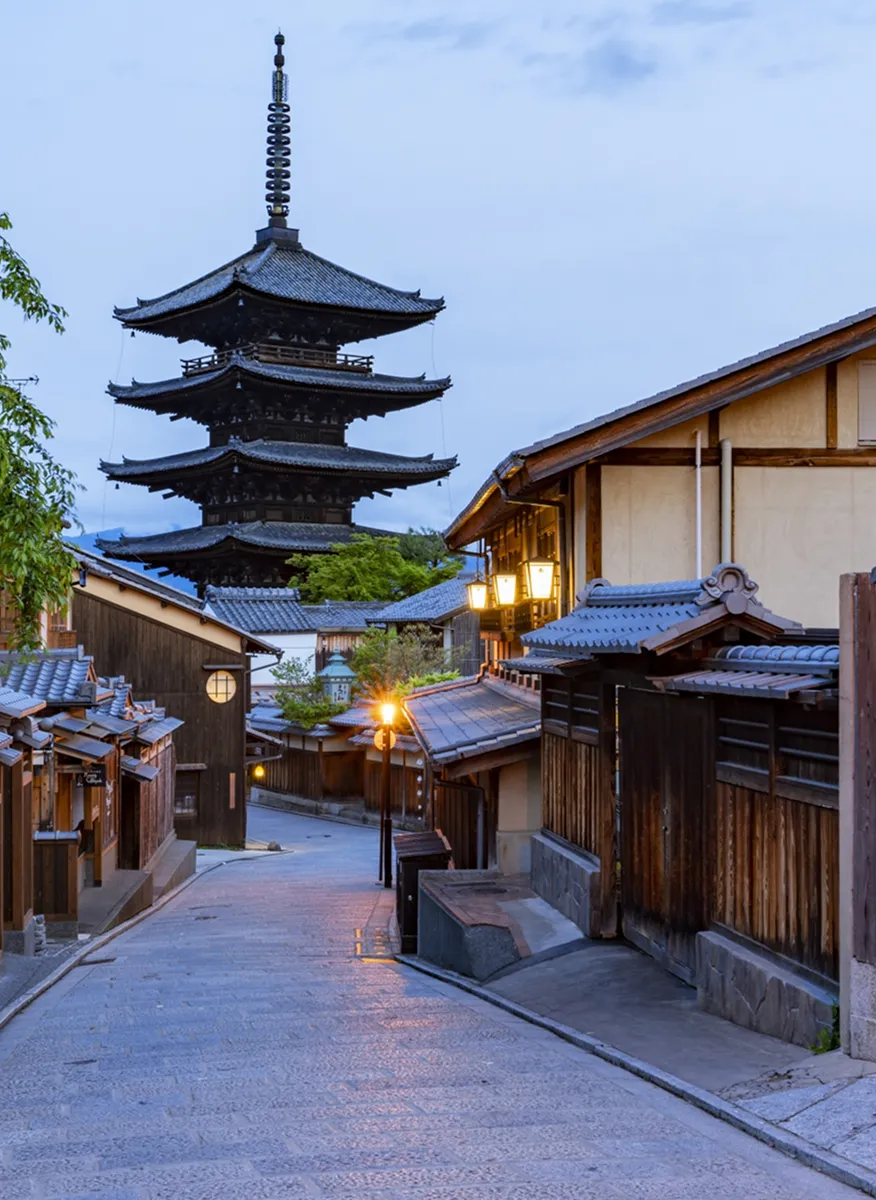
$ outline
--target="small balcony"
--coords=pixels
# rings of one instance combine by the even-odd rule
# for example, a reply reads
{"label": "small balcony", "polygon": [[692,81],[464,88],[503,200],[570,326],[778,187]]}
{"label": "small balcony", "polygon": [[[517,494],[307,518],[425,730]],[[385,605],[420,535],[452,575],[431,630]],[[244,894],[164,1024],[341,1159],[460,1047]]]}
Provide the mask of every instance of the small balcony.
{"label": "small balcony", "polygon": [[185,378],[221,369],[227,365],[234,354],[247,359],[269,364],[289,365],[370,374],[373,370],[373,356],[355,355],[303,346],[274,343],[249,343],[232,349],[222,350],[196,358],[182,360],[182,370]]}

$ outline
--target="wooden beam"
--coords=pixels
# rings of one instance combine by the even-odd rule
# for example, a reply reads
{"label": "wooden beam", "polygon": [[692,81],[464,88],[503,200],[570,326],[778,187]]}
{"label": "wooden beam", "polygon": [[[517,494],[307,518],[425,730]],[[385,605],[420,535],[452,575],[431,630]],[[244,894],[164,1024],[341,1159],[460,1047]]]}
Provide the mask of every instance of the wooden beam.
{"label": "wooden beam", "polygon": [[709,412],[708,417],[708,447],[712,449],[717,449],[720,442],[720,409],[716,409]]}
{"label": "wooden beam", "polygon": [[826,448],[831,449],[836,449],[838,445],[838,416],[837,393],[837,364],[834,360],[826,365],[826,389],[825,393],[826,409]]}
{"label": "wooden beam", "polygon": [[[733,447],[733,467],[876,467],[876,447],[831,448]],[[604,465],[693,467],[695,462],[695,450],[687,447],[629,447],[601,456],[598,461]],[[720,461],[720,451],[706,448],[702,452],[702,466],[717,467]]]}
{"label": "wooden beam", "polygon": [[586,581],[602,577],[602,491],[601,466],[597,464],[588,464],[586,472]]}

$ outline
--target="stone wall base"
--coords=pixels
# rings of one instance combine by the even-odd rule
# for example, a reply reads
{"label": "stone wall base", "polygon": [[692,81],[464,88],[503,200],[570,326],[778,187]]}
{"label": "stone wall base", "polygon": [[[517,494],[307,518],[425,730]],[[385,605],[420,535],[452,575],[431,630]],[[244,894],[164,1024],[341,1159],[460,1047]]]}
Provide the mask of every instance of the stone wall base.
{"label": "stone wall base", "polygon": [[22,930],[3,930],[3,949],[11,953],[28,956],[34,955],[36,948],[36,917],[31,917]]}
{"label": "stone wall base", "polygon": [[876,1061],[876,966],[850,958],[849,994],[849,1044],[848,1051],[853,1058],[871,1061]]}
{"label": "stone wall base", "polygon": [[601,889],[601,869],[599,860],[583,851],[575,851],[541,833],[536,833],[531,840],[531,882],[533,891],[575,924],[589,937],[599,937],[601,932],[601,915],[599,908]]}
{"label": "stone wall base", "polygon": [[789,966],[717,932],[709,931],[697,934],[697,982],[698,1005],[702,1009],[760,1033],[809,1048],[814,1047],[822,1031],[832,1031],[834,1024],[834,1009],[838,1002],[838,990],[797,973]]}
{"label": "stone wall base", "polygon": [[[511,929],[496,925],[482,924],[472,925],[463,923],[440,902],[429,890],[429,882],[434,877],[440,884],[447,878],[447,872],[421,871],[419,877],[417,952],[419,957],[440,967],[481,981],[521,958]],[[478,881],[488,878],[488,874],[476,871],[453,871],[452,876],[460,882],[467,878]]]}

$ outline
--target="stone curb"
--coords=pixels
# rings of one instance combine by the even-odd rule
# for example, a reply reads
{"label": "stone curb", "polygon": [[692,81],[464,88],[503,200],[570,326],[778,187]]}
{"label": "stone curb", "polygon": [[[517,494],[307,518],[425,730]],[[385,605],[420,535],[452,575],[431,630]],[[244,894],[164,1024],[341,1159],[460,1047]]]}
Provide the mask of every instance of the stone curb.
{"label": "stone curb", "polygon": [[413,956],[396,953],[395,958],[401,964],[456,987],[556,1036],[601,1059],[653,1084],[803,1164],[847,1185],[876,1198],[876,1173],[827,1150],[823,1150],[728,1101],[596,1039],[531,1011],[490,991],[455,973],[428,964]]}
{"label": "stone curb", "polygon": [[[230,864],[233,860],[217,863],[195,872],[152,905],[120,925],[84,944],[82,948],[70,956],[55,970],[32,989],[26,992],[0,1012],[0,1030],[71,971],[93,952],[102,948],[117,937],[133,928],[159,911],[204,875]],[[277,857],[288,851],[272,852],[265,851],[263,856]]]}

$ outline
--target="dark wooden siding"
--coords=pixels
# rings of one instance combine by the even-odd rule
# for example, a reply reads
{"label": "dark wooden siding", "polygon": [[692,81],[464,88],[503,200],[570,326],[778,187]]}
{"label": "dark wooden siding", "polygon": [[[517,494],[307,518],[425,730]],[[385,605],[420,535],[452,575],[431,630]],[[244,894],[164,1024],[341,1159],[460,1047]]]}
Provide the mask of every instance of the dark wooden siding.
{"label": "dark wooden siding", "polygon": [[[179,836],[193,838],[206,845],[241,845],[245,840],[245,716],[248,704],[247,657],[107,602],[89,593],[87,589],[74,589],[73,622],[79,640],[94,657],[99,674],[124,675],[130,681],[136,698],[153,698],[186,724],[173,735],[179,763],[206,763],[207,770],[201,772],[199,813],[196,820],[183,818],[175,822]],[[227,704],[215,704],[206,694],[205,686],[208,675],[203,666],[234,664],[237,692]]]}
{"label": "dark wooden siding", "polygon": [[72,922],[78,919],[78,840],[73,834],[65,833],[57,837],[53,834],[36,835],[34,843],[34,912],[45,915],[48,922]]}
{"label": "dark wooden siding", "polygon": [[719,782],[716,788],[715,823],[716,854],[712,908],[713,920],[831,978],[838,978],[838,812],[817,805]]}
{"label": "dark wooden siding", "polygon": [[358,750],[319,753],[316,749],[286,748],[281,758],[265,763],[265,777],[262,785],[268,790],[309,799],[362,800],[364,785],[363,775],[364,751]]}
{"label": "dark wooden siding", "polygon": [[[403,766],[399,764],[392,764],[390,768],[390,788],[391,810],[394,815],[401,815],[404,811],[410,818],[422,813],[423,798],[417,795],[418,788],[422,789],[423,773],[412,766]],[[366,810],[376,813],[381,812],[381,787],[382,765],[379,761],[366,759],[364,765],[364,790]]]}
{"label": "dark wooden siding", "polygon": [[139,784],[140,792],[140,867],[145,866],[173,830],[174,826],[174,805],[175,757],[173,741],[168,738],[152,748],[144,760],[159,770],[159,774],[154,780]]}
{"label": "dark wooden siding", "polygon": [[453,654],[453,667],[464,676],[478,674],[484,659],[484,648],[480,636],[480,620],[478,612],[466,612],[454,617],[451,622],[451,631]]}

